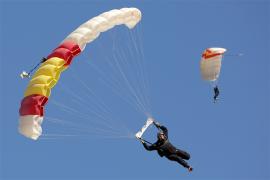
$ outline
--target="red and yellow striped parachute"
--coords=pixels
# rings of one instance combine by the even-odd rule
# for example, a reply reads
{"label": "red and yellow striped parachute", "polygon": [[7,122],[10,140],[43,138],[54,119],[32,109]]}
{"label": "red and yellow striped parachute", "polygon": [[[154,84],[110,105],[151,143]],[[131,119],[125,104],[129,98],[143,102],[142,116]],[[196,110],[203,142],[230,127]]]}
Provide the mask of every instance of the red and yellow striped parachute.
{"label": "red and yellow striped parachute", "polygon": [[44,117],[44,106],[46,105],[52,89],[58,81],[62,72],[69,67],[74,57],[80,54],[84,49],[87,43],[91,42],[97,38],[101,32],[104,32],[112,28],[117,25],[125,25],[132,30],[141,19],[141,12],[136,8],[124,8],[120,9],[115,9],[101,14],[89,20],[80,26],[63,40],[64,41],[48,56],[46,61],[43,63],[35,73],[29,83],[25,91],[21,104],[19,112],[20,115],[19,120],[19,132],[29,138],[36,140],[42,133],[41,125]]}

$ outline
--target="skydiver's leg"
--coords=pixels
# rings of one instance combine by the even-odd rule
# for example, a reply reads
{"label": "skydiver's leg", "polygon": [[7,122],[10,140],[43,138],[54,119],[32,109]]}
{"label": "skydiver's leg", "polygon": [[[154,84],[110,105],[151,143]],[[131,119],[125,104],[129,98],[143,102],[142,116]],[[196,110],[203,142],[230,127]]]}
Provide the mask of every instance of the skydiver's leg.
{"label": "skydiver's leg", "polygon": [[217,96],[216,88],[214,88],[214,97],[213,95],[214,102],[216,100]]}
{"label": "skydiver's leg", "polygon": [[176,151],[176,155],[186,160],[189,160],[190,158],[190,154],[182,150],[178,149]]}
{"label": "skydiver's leg", "polygon": [[217,86],[216,85],[215,92],[215,98],[216,100],[219,95],[219,90]]}
{"label": "skydiver's leg", "polygon": [[212,98],[214,99],[214,104],[217,100],[217,96],[216,95]]}
{"label": "skydiver's leg", "polygon": [[190,167],[186,161],[185,161],[180,157],[175,154],[170,155],[166,156],[169,160],[178,162],[178,163],[182,165],[183,167],[188,168]]}

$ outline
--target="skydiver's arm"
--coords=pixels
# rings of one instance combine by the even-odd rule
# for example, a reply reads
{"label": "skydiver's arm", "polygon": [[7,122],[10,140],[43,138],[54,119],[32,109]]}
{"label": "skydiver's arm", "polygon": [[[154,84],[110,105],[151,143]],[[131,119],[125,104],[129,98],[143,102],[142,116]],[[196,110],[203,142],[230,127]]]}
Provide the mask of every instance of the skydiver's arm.
{"label": "skydiver's arm", "polygon": [[157,149],[155,144],[148,146],[147,143],[143,142],[142,143],[143,145],[146,150],[150,151],[157,150]]}
{"label": "skydiver's arm", "polygon": [[160,126],[159,129],[161,129],[163,133],[164,133],[167,138],[168,136],[168,129],[164,126]]}
{"label": "skydiver's arm", "polygon": [[161,126],[158,122],[154,121],[153,123],[159,130]]}
{"label": "skydiver's arm", "polygon": [[159,123],[154,121],[154,125],[159,129],[162,130],[166,137],[168,137],[168,129],[164,126],[160,125]]}

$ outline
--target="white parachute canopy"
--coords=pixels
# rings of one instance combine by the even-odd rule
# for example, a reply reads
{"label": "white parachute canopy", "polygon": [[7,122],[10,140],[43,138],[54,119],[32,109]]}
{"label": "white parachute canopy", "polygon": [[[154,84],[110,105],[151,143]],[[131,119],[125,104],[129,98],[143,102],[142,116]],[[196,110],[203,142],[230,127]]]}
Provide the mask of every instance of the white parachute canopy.
{"label": "white parachute canopy", "polygon": [[200,67],[202,79],[209,81],[216,81],[218,78],[220,73],[221,67],[221,63],[223,56],[223,55],[226,51],[227,50],[223,48],[219,48],[213,47],[215,48],[208,48],[203,52],[202,57],[200,63]]}
{"label": "white parachute canopy", "polygon": [[81,50],[84,50],[86,44],[91,42],[97,38],[101,32],[104,32],[112,28],[117,25],[121,25],[124,24],[130,29],[134,28],[136,25],[141,19],[141,13],[139,9],[135,8],[124,8],[120,9],[116,9],[106,12],[103,13],[89,20],[80,26],[74,31],[69,35],[68,35],[64,41],[68,41],[69,40],[74,42],[78,44]]}

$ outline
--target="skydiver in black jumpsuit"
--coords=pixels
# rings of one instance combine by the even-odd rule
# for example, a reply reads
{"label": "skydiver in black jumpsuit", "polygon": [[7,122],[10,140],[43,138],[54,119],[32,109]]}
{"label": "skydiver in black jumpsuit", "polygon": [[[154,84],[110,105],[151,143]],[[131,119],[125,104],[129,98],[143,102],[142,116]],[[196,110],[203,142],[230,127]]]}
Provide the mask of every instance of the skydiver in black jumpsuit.
{"label": "skydiver in black jumpsuit", "polygon": [[158,140],[153,144],[149,146],[150,145],[147,145],[145,141],[141,139],[141,141],[145,149],[149,151],[157,150],[158,153],[160,157],[166,156],[165,157],[172,161],[176,161],[177,162],[189,170],[190,173],[193,169],[185,160],[189,160],[190,158],[190,154],[182,150],[176,148],[169,142],[168,135],[168,131],[166,127],[165,126],[161,126],[159,123],[155,122],[154,123],[154,124],[160,131],[157,135]]}
{"label": "skydiver in black jumpsuit", "polygon": [[217,85],[214,87],[214,98],[213,96],[214,100],[214,104],[217,100],[219,95],[219,89]]}

